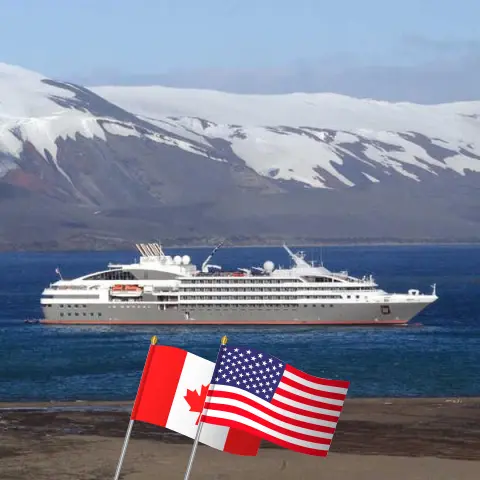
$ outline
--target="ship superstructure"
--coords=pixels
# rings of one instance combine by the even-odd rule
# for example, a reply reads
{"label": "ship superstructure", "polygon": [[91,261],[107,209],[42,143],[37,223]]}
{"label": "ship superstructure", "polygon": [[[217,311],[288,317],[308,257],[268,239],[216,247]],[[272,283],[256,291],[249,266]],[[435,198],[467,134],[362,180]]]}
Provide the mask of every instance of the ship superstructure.
{"label": "ship superstructure", "polygon": [[138,262],[127,264],[109,264],[108,269],[69,280],[61,278],[47,287],[43,292],[41,300],[45,323],[80,324],[181,324],[197,325],[218,324],[294,324],[341,325],[404,324],[437,299],[435,285],[431,294],[422,294],[414,288],[405,293],[388,293],[378,287],[372,276],[354,277],[345,272],[333,272],[322,266],[307,262],[303,252],[294,253],[284,244],[285,249],[293,263],[290,268],[277,268],[269,259],[260,267],[241,268],[226,272],[220,266],[209,263],[219,246],[215,248],[199,269],[191,261],[190,255],[172,256],[165,254],[160,243],[136,244],[140,256]]}

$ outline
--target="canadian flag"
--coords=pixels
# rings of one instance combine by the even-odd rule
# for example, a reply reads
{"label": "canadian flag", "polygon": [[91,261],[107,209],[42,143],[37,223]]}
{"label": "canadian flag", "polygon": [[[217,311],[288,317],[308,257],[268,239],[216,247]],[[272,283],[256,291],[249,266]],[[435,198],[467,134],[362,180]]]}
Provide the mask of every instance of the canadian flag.
{"label": "canadian flag", "polygon": [[[191,438],[195,438],[208,389],[214,369],[215,363],[176,347],[151,345],[147,358],[137,395],[132,411],[131,420],[135,420],[162,426]],[[261,439],[243,431],[233,428],[207,424],[203,424],[199,441],[211,447],[237,455],[255,456],[259,450]]]}

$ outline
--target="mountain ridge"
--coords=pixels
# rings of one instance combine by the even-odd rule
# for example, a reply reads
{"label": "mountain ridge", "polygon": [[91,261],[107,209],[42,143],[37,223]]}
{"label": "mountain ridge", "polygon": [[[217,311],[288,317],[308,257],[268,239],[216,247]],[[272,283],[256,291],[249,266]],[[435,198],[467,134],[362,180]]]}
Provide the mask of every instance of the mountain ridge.
{"label": "mountain ridge", "polygon": [[462,102],[432,106],[364,100],[333,94],[246,95],[152,87],[86,87],[47,78],[24,69],[0,63],[0,249],[31,248],[101,248],[157,238],[188,243],[227,237],[241,242],[267,243],[281,238],[319,243],[333,239],[341,243],[357,238],[373,242],[386,238],[403,241],[480,241],[480,141],[480,102]]}

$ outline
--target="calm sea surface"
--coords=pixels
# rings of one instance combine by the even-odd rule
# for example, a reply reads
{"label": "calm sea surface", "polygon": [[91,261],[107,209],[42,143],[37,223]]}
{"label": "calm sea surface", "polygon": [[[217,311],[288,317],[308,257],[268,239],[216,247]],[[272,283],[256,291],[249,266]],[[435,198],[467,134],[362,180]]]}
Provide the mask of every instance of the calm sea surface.
{"label": "calm sea surface", "polygon": [[[414,288],[430,292],[432,283],[436,283],[439,300],[414,319],[417,324],[407,327],[178,327],[107,327],[86,326],[76,327],[29,325],[23,319],[40,317],[39,300],[42,289],[56,279],[55,268],[59,266],[64,277],[72,277],[104,269],[108,262],[131,262],[137,252],[47,253],[16,253],[0,254],[0,401],[97,399],[106,400],[132,399],[135,395],[151,336],[158,335],[159,343],[177,346],[214,361],[221,336],[227,333],[230,341],[265,350],[307,372],[324,377],[351,380],[350,397],[480,395],[480,246],[422,246],[376,247],[330,247],[305,249],[310,260],[323,258],[325,266],[333,270],[346,270],[355,275],[373,274],[382,288],[399,292]],[[286,267],[290,261],[282,248],[226,248],[218,251],[212,262],[227,267],[262,265],[267,258]],[[211,249],[189,249],[188,253],[198,266]],[[168,253],[177,254],[177,249],[167,249]]]}

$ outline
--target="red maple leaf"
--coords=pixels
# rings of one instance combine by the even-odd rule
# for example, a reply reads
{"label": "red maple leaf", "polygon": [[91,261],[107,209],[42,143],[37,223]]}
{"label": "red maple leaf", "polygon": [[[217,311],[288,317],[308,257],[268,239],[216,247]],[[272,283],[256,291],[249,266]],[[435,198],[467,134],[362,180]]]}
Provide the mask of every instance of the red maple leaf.
{"label": "red maple leaf", "polygon": [[190,411],[199,413],[199,415],[196,422],[196,426],[198,424],[202,413],[209,386],[209,385],[202,385],[201,389],[199,394],[196,390],[191,390],[187,389],[187,393],[184,397],[190,407]]}

